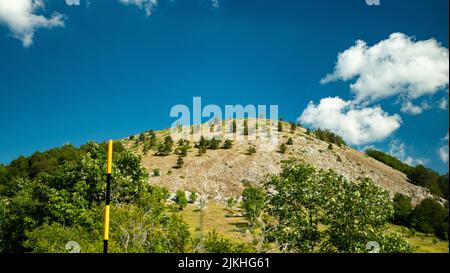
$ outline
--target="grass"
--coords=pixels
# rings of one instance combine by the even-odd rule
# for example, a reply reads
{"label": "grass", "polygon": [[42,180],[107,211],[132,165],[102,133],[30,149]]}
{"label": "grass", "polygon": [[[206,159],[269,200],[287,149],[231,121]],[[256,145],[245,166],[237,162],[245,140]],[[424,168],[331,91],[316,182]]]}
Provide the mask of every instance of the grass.
{"label": "grass", "polygon": [[419,232],[414,232],[406,227],[395,225],[390,225],[386,232],[387,233],[395,233],[399,234],[414,248],[414,252],[419,253],[449,253],[449,246],[448,241],[445,241],[438,238],[436,236],[424,234]]}
{"label": "grass", "polygon": [[[241,216],[235,216],[241,212],[234,210],[230,210],[226,205],[209,200],[207,207],[204,208],[203,225],[203,233],[205,234],[214,230],[219,234],[228,239],[234,243],[251,242],[253,238],[249,230],[247,220]],[[447,241],[441,240],[433,235],[429,235],[418,232],[413,232],[405,227],[395,225],[391,225],[384,231],[388,234],[396,233],[400,235],[414,248],[414,252],[419,253],[449,253],[449,246]],[[183,211],[178,212],[186,223],[188,224],[191,235],[196,236],[200,234],[200,212],[198,206],[189,203]],[[324,226],[319,229],[323,230]]]}
{"label": "grass", "polygon": [[[215,230],[219,234],[230,240],[231,242],[235,243],[250,242],[252,239],[250,232],[247,232],[248,226],[246,219],[241,216],[235,216],[236,212],[235,210],[230,210],[224,205],[209,200],[208,204],[203,210],[203,233],[206,234],[211,231]],[[184,210],[179,212],[183,219],[189,226],[189,231],[194,237],[200,234],[200,211],[197,205],[189,204]]]}

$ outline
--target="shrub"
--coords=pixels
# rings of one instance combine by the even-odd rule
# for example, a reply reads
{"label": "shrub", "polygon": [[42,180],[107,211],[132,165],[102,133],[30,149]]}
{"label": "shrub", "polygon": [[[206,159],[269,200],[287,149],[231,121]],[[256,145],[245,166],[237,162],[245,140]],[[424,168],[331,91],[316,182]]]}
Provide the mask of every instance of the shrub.
{"label": "shrub", "polygon": [[410,216],[412,211],[411,198],[405,195],[399,193],[395,194],[393,201],[394,209],[394,211],[393,222],[397,224],[405,226],[409,226],[410,222]]}
{"label": "shrub", "polygon": [[286,144],[289,145],[293,145],[293,139],[290,137],[289,137]]}
{"label": "shrub", "polygon": [[183,210],[184,206],[185,208],[189,200],[187,200],[185,192],[181,190],[179,190],[176,192],[175,201],[177,205],[178,205],[180,210]]}

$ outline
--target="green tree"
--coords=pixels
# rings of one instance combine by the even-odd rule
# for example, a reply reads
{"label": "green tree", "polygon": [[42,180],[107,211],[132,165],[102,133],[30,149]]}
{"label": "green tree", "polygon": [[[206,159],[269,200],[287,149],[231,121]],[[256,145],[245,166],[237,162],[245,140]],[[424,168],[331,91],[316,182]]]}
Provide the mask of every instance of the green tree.
{"label": "green tree", "polygon": [[226,139],[223,145],[223,149],[231,149],[233,145],[233,144],[231,140],[227,139],[227,141]]}
{"label": "green tree", "polygon": [[411,227],[415,229],[424,233],[430,234],[434,233],[443,239],[447,239],[448,235],[448,210],[444,208],[441,204],[430,198],[427,198],[415,207],[411,215]]}
{"label": "green tree", "polygon": [[412,211],[411,198],[405,195],[398,193],[394,196],[393,202],[394,210],[393,222],[404,226],[409,226],[410,222],[410,216]]}
{"label": "green tree", "polygon": [[329,200],[325,205],[326,216],[323,223],[329,227],[326,232],[328,239],[323,247],[328,251],[335,250],[339,252],[364,252],[368,242],[375,241],[383,235],[383,231],[386,227],[393,214],[393,206],[389,199],[388,193],[377,186],[368,178],[361,179],[356,183],[352,183],[333,173],[328,173],[326,180],[328,183],[324,194]]}
{"label": "green tree", "polygon": [[255,226],[263,210],[265,204],[266,194],[265,189],[258,187],[248,187],[244,189],[242,196],[243,197],[242,206],[245,211],[245,215],[249,222],[251,226]]}
{"label": "green tree", "polygon": [[181,190],[179,190],[176,192],[175,201],[177,205],[178,205],[180,210],[184,210],[182,209],[187,206],[188,202],[185,192]]}
{"label": "green tree", "polygon": [[176,166],[178,169],[182,168],[184,164],[184,161],[182,157],[178,157],[177,161]]}
{"label": "green tree", "polygon": [[286,152],[287,148],[287,147],[284,143],[282,144],[281,144],[279,148],[279,152],[284,154]]}
{"label": "green tree", "polygon": [[293,122],[291,122],[290,125],[290,132],[293,133],[294,133],[297,127],[297,125]]}
{"label": "green tree", "polygon": [[244,119],[244,131],[243,133],[246,137],[249,133],[248,122],[248,119]]}
{"label": "green tree", "polygon": [[286,145],[293,145],[293,139],[290,137],[289,137],[286,143]]}
{"label": "green tree", "polygon": [[248,155],[252,155],[256,153],[256,149],[254,145],[249,145],[248,150],[247,148],[247,153]]}
{"label": "green tree", "polygon": [[268,238],[271,238],[287,251],[306,252],[313,252],[321,240],[321,236],[319,228],[323,215],[323,210],[326,196],[322,195],[321,189],[325,179],[321,179],[313,167],[306,165],[298,165],[290,163],[286,163],[283,167],[283,171],[278,175],[272,175],[265,184],[265,187],[269,193],[268,199],[267,212],[274,218],[275,222],[269,222],[267,228],[269,234]]}
{"label": "green tree", "polygon": [[278,132],[282,132],[283,130],[283,126],[281,118],[278,122]]}
{"label": "green tree", "polygon": [[165,156],[169,155],[172,151],[173,143],[174,145],[173,138],[172,140],[171,136],[166,136],[163,143],[158,147],[158,155],[161,156]]}
{"label": "green tree", "polygon": [[196,202],[198,198],[196,193],[194,192],[192,192],[189,197],[189,201],[190,203],[194,203]]}

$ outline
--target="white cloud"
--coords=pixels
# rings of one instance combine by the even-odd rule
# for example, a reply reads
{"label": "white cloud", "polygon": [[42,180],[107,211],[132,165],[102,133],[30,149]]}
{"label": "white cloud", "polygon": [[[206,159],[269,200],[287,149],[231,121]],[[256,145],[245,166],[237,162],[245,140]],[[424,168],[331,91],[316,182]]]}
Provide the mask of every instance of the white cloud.
{"label": "white cloud", "polygon": [[[442,146],[441,146],[438,151],[439,156],[441,160],[445,163],[448,163],[449,159],[449,145],[447,144]],[[449,140],[449,133],[447,133],[445,137],[441,140],[448,142]]]}
{"label": "white cloud", "polygon": [[158,5],[158,1],[156,0],[119,0],[119,2],[125,5],[134,5],[138,7],[140,9],[144,10],[146,14],[146,16],[150,16],[152,13],[154,7]]}
{"label": "white cloud", "polygon": [[443,145],[445,146],[440,147],[439,152],[440,159],[445,163],[448,163],[449,157],[449,146],[447,145]]}
{"label": "white cloud", "polygon": [[[321,80],[321,84],[339,80],[355,80],[350,86],[352,91],[356,96],[357,101],[371,102],[398,95],[402,100],[407,102],[428,94],[432,94],[448,86],[449,80],[449,51],[434,39],[417,41],[401,33],[392,33],[388,39],[379,42],[371,47],[361,40],[357,40],[356,44],[338,55],[338,59],[333,73],[329,74]],[[409,112],[414,113],[420,112],[419,108],[414,108]]]}
{"label": "white cloud", "polygon": [[407,100],[402,103],[401,112],[413,115],[417,115],[422,113],[424,110],[429,108],[429,105],[425,103],[423,103],[419,106],[412,103],[411,101]]}
{"label": "white cloud", "polygon": [[448,99],[445,97],[444,97],[439,101],[438,105],[440,109],[444,110],[448,109]]}
{"label": "white cloud", "polygon": [[22,41],[24,47],[30,46],[33,42],[34,34],[38,28],[44,28],[63,27],[64,25],[65,16],[55,11],[50,17],[44,17],[46,16],[35,14],[40,10],[44,9],[45,5],[43,0],[0,0],[0,24],[5,24],[10,30],[13,36],[14,37]]}
{"label": "white cloud", "polygon": [[355,102],[349,101],[345,101],[338,97],[321,99],[317,106],[311,101],[308,106],[303,112],[299,119],[304,124],[317,128],[328,129],[342,136],[346,142],[352,145],[362,145],[382,140],[390,135],[400,127],[402,120],[398,115],[390,115],[382,110],[379,106],[373,107],[359,107]]}
{"label": "white cloud", "polygon": [[219,8],[220,4],[219,5],[219,0],[211,0],[211,3],[214,8]]}
{"label": "white cloud", "polygon": [[403,162],[411,166],[421,165],[425,165],[426,164],[428,160],[423,158],[414,158],[411,156],[406,154],[406,151],[405,144],[396,138],[389,143],[389,151],[388,153],[397,158]]}

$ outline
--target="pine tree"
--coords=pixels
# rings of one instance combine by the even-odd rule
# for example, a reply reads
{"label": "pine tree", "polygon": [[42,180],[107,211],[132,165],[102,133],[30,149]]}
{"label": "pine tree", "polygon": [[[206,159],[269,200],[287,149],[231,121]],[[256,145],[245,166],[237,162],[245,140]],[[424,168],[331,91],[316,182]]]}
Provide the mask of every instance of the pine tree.
{"label": "pine tree", "polygon": [[284,144],[281,144],[279,149],[280,153],[284,153],[283,154],[286,152],[287,148],[288,147]]}
{"label": "pine tree", "polygon": [[226,140],[225,141],[223,147],[225,149],[231,149],[233,144],[232,145],[232,141],[228,139]]}
{"label": "pine tree", "polygon": [[289,145],[293,145],[293,140],[290,136],[286,144]]}
{"label": "pine tree", "polygon": [[176,165],[177,169],[178,167],[179,169],[183,167],[184,163],[184,161],[182,157],[178,157]]}

